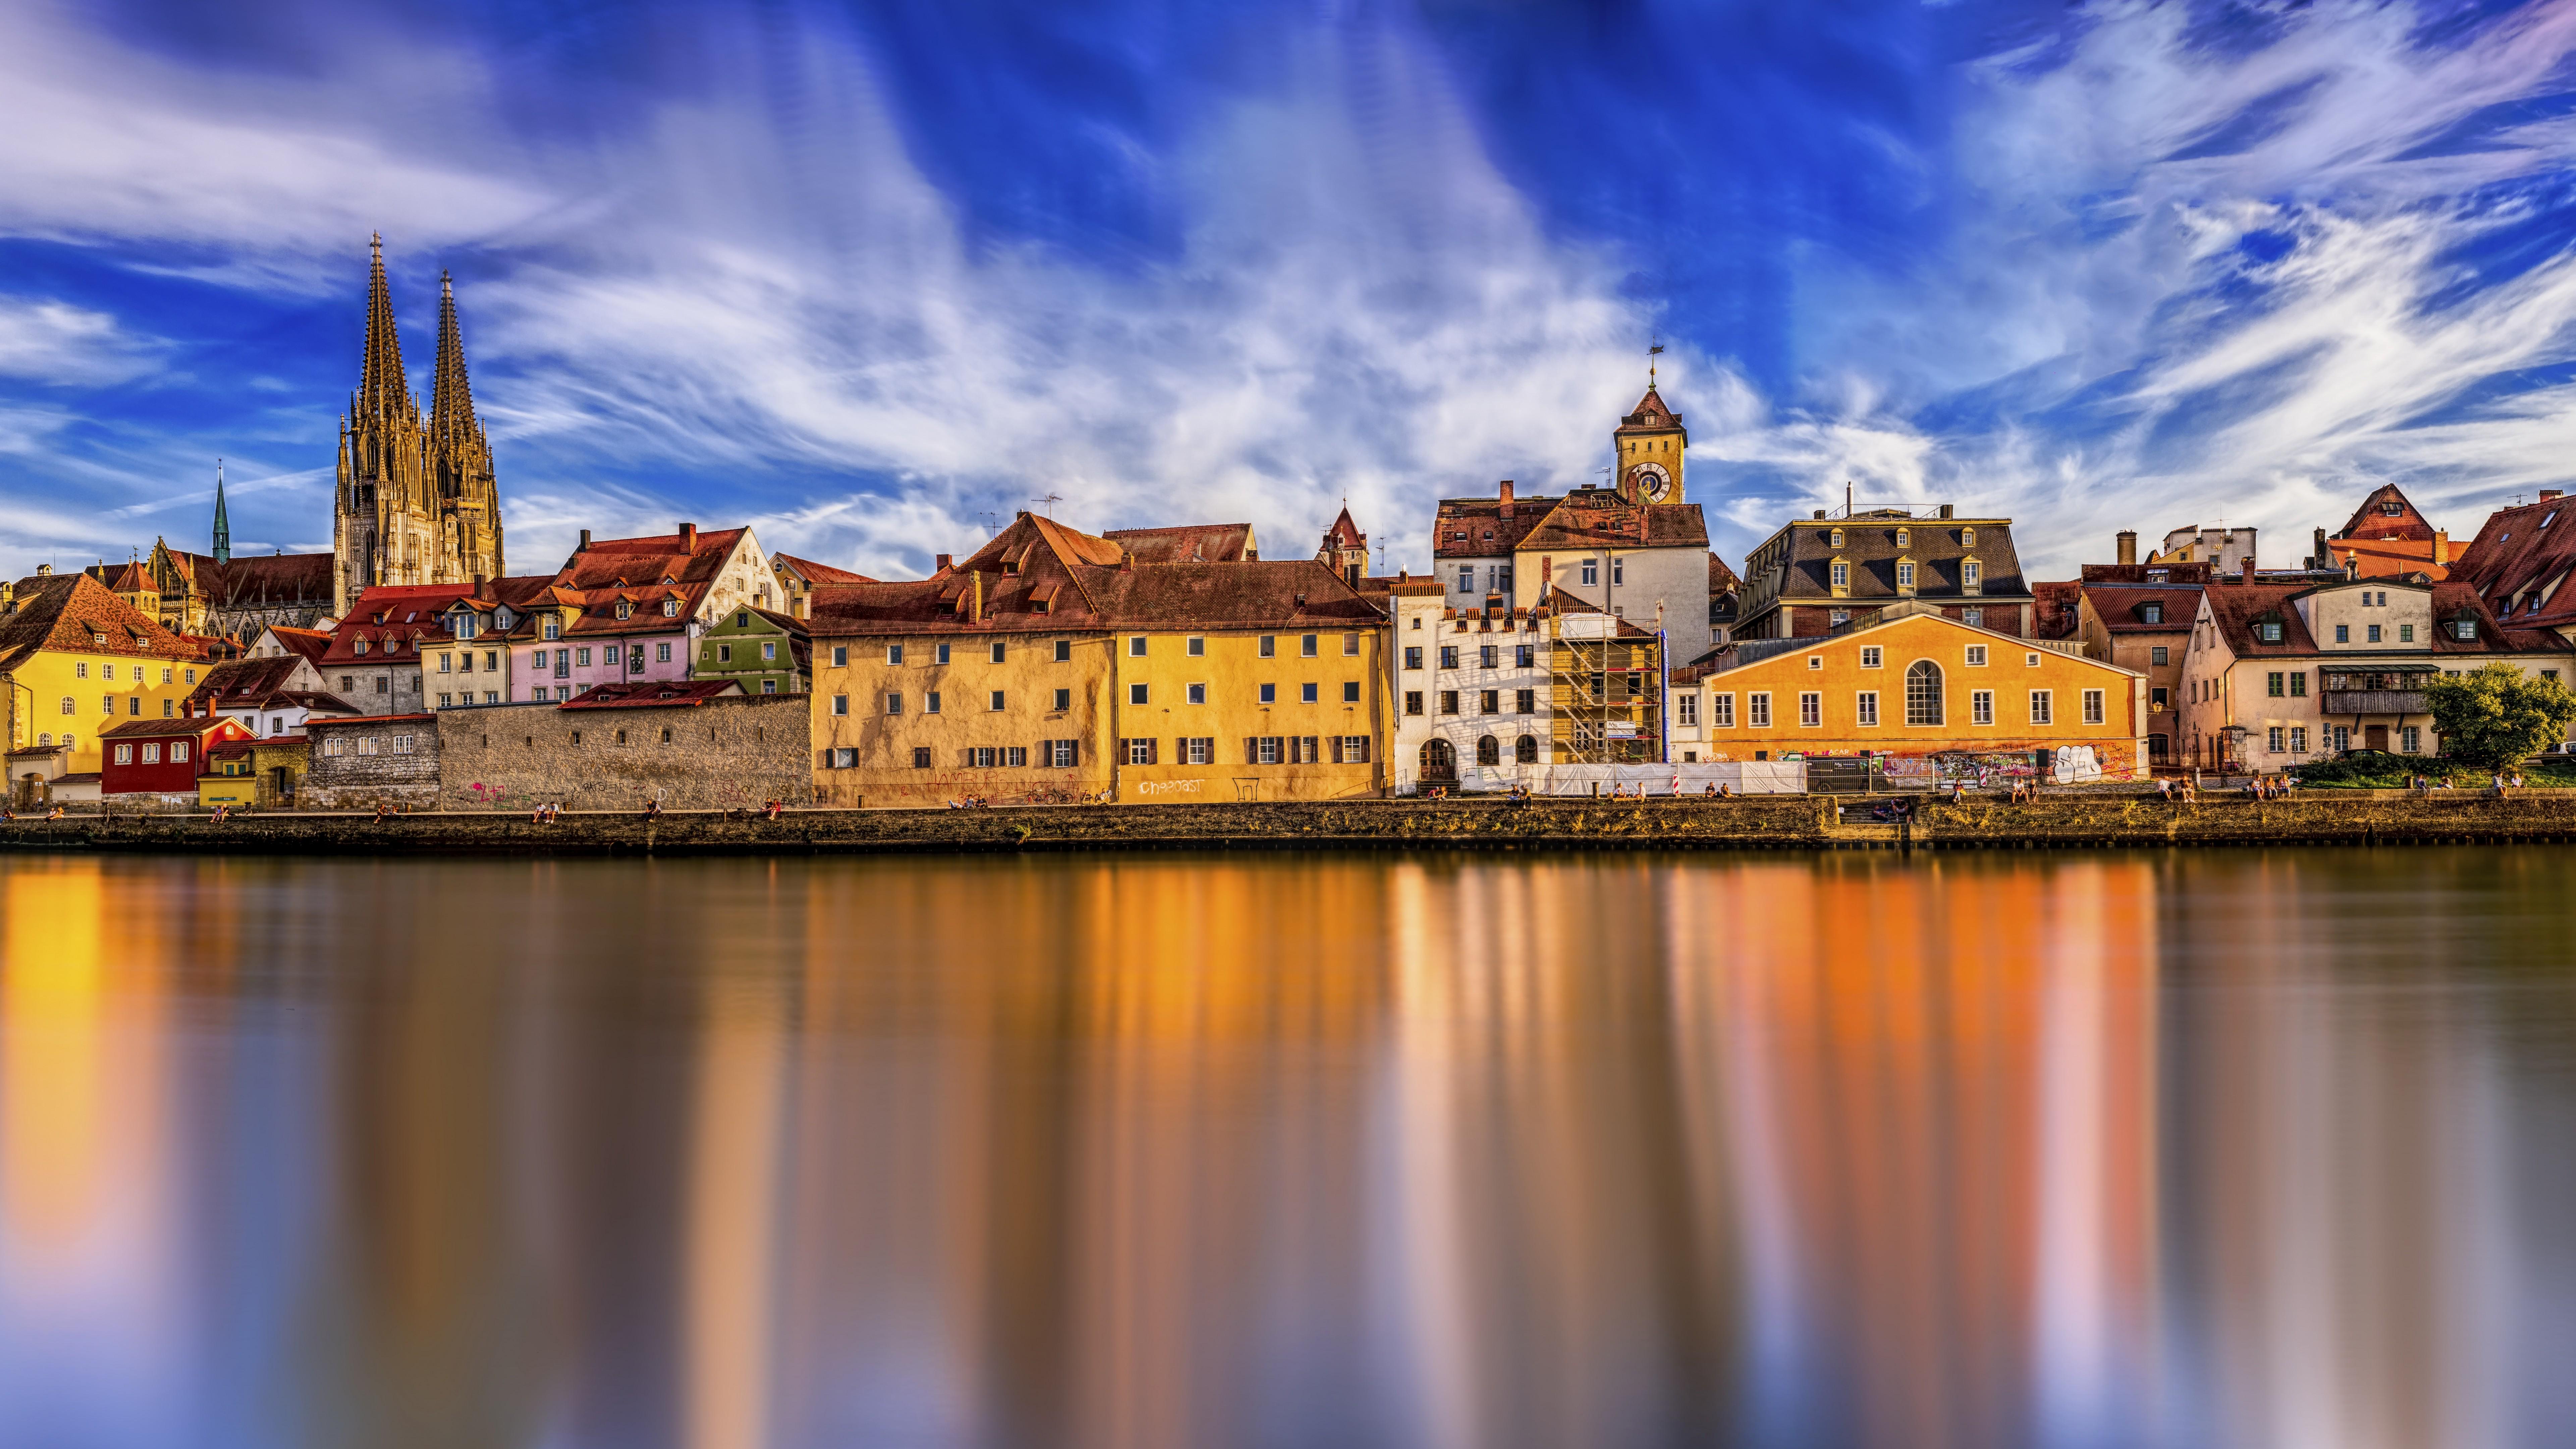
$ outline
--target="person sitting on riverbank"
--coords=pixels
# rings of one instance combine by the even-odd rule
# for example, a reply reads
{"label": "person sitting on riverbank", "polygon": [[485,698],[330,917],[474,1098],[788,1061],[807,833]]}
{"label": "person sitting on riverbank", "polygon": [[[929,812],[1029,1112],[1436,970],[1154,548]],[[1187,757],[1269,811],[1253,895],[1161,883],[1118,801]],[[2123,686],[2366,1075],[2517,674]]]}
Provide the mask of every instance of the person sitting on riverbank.
{"label": "person sitting on riverbank", "polygon": [[52,807],[45,819],[49,821],[65,819],[65,808],[58,804]]}
{"label": "person sitting on riverbank", "polygon": [[783,817],[784,805],[782,801],[775,799],[770,799],[766,804],[765,808],[768,819],[774,823]]}
{"label": "person sitting on riverbank", "polygon": [[371,823],[380,825],[386,820],[390,812],[390,807],[381,802],[376,808],[373,819]]}
{"label": "person sitting on riverbank", "polygon": [[657,819],[662,813],[662,807],[659,800],[656,798],[649,801],[642,813],[643,818],[648,820]]}

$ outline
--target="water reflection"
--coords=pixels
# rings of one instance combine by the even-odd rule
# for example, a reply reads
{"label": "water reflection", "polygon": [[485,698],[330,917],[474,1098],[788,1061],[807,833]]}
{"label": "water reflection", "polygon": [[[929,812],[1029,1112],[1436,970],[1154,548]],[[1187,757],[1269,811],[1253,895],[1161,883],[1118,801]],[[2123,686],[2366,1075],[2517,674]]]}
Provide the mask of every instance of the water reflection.
{"label": "water reflection", "polygon": [[1911,861],[1188,859],[625,864],[0,860],[0,1444],[1099,1445],[2540,1445],[2576,1412],[2560,1361],[2576,1334],[2576,988],[2566,960],[2573,865],[2538,851]]}

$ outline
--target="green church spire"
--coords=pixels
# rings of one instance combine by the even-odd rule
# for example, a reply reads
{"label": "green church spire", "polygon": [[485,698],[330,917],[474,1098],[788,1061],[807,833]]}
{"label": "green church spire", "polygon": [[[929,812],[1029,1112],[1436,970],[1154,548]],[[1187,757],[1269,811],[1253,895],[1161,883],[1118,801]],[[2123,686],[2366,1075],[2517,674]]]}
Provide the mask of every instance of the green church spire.
{"label": "green church spire", "polygon": [[218,485],[212,533],[212,556],[218,564],[229,564],[231,550],[230,534],[224,495],[223,462],[218,458]]}

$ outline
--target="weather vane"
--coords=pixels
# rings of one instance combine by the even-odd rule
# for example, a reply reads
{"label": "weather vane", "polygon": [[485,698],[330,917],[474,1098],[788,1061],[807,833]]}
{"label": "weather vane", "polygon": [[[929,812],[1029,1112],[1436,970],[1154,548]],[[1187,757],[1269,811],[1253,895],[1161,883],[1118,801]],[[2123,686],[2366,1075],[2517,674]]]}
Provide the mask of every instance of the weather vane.
{"label": "weather vane", "polygon": [[1651,344],[1649,350],[1649,385],[1651,390],[1656,386],[1656,366],[1654,358],[1664,352],[1666,348],[1660,343],[1659,334]]}

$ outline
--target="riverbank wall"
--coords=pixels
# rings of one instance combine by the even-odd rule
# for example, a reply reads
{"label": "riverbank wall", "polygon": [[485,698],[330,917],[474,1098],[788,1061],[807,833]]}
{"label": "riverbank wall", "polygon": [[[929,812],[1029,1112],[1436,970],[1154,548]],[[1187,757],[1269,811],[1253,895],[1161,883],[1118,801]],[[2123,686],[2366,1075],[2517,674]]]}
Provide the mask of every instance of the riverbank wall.
{"label": "riverbank wall", "polygon": [[778,820],[731,812],[569,813],[550,825],[490,811],[406,814],[378,821],[365,814],[261,813],[217,823],[205,816],[85,816],[0,823],[0,849],[365,854],[744,854],[981,852],[1155,849],[1623,850],[1628,849],[2012,849],[2319,844],[2389,845],[2576,840],[2576,798],[2553,794],[2505,798],[2324,796],[2270,802],[2225,798],[2185,806],[2134,795],[2071,795],[2022,804],[1981,800],[1922,803],[1907,823],[1846,822],[1832,797],[1760,797],[1711,801],[1379,801],[895,811],[793,810]]}

